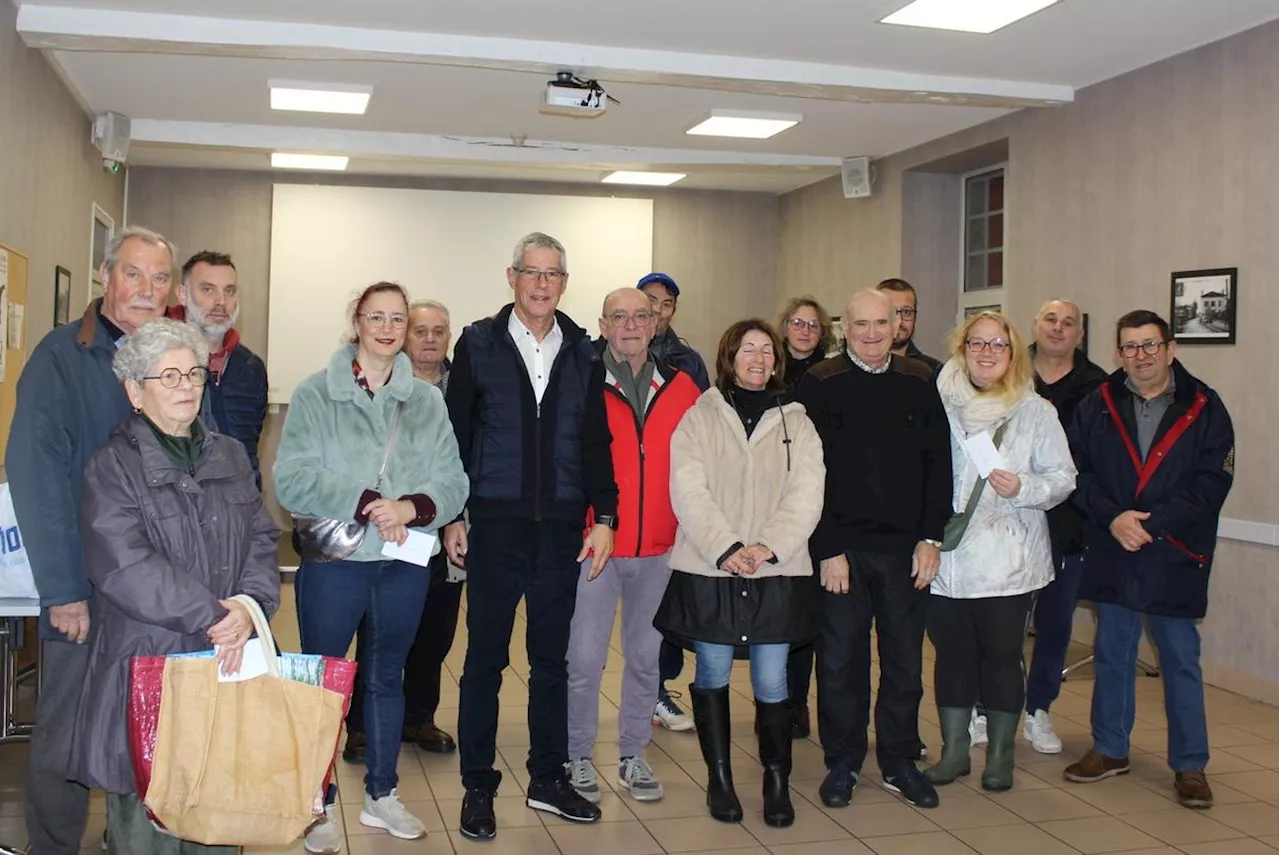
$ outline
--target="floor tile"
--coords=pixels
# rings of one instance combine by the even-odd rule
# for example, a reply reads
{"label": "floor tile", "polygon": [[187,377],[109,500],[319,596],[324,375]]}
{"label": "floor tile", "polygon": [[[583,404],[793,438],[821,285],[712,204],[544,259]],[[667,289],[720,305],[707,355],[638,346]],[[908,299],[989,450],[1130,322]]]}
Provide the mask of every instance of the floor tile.
{"label": "floor tile", "polygon": [[1180,847],[1186,844],[1244,837],[1243,833],[1211,818],[1208,811],[1196,811],[1177,807],[1171,810],[1125,815],[1124,821],[1163,842]]}
{"label": "floor tile", "polygon": [[785,844],[806,843],[837,840],[848,841],[851,836],[850,832],[832,820],[818,809],[800,806],[795,810],[796,816],[794,824],[786,828],[777,828],[766,825],[762,813],[748,812],[744,816],[743,827],[762,844],[770,848]]}
{"label": "floor tile", "polygon": [[1023,819],[991,798],[962,791],[953,792],[944,790],[940,795],[939,807],[930,809],[916,808],[925,818],[946,830],[1015,824],[1022,823]]}
{"label": "floor tile", "polygon": [[754,847],[759,842],[738,823],[721,823],[704,814],[704,816],[653,820],[644,822],[646,828],[662,846],[665,852],[698,852],[717,849]]}
{"label": "floor tile", "polygon": [[559,825],[547,828],[562,855],[597,855],[601,852],[606,852],[610,855],[662,855],[664,850],[643,824],[638,821],[603,823],[599,825]]}
{"label": "floor tile", "polygon": [[1181,845],[1181,851],[1187,855],[1269,855],[1276,849],[1258,840],[1252,839],[1222,841],[1194,844]]}
{"label": "floor tile", "polygon": [[1161,841],[1148,835],[1119,819],[1111,816],[1058,820],[1038,823],[1038,827],[1079,851],[1088,855],[1095,853],[1107,853],[1146,847],[1158,847]]}
{"label": "floor tile", "polygon": [[1030,824],[957,830],[955,836],[983,855],[1027,855],[1031,853],[1038,855],[1075,855],[1076,850],[1042,830]]}
{"label": "floor tile", "polygon": [[873,851],[862,843],[850,838],[836,841],[825,841],[805,843],[779,844],[769,847],[768,852],[774,855],[870,855]]}
{"label": "floor tile", "polygon": [[1072,794],[1058,788],[1024,791],[1019,791],[1015,783],[1015,789],[1004,793],[996,793],[989,796],[1000,806],[1029,822],[1036,822],[1096,816],[1104,812],[1100,809],[1076,797]]}
{"label": "floor tile", "polygon": [[1214,820],[1251,836],[1258,836],[1276,833],[1280,812],[1274,806],[1261,802],[1237,804],[1217,805],[1208,812]]}
{"label": "floor tile", "polygon": [[925,832],[919,833],[881,837],[865,841],[865,845],[879,855],[917,855],[922,852],[931,855],[973,855],[976,851],[957,838],[945,832]]}

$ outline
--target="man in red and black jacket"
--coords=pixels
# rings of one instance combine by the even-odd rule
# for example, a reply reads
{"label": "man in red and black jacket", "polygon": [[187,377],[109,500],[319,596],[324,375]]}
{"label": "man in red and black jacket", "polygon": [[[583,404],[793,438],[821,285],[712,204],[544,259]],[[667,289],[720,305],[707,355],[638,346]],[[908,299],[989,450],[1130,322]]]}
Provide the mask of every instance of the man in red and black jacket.
{"label": "man in red and black jacket", "polygon": [[1091,719],[1093,748],[1063,772],[1067,780],[1086,783],[1129,772],[1129,738],[1134,722],[1135,662],[1144,614],[1162,665],[1169,734],[1169,764],[1174,772],[1178,802],[1189,808],[1210,808],[1213,796],[1204,774],[1209,755],[1197,621],[1206,614],[1209,579],[1220,513],[1234,478],[1234,435],[1231,420],[1219,396],[1175,360],[1176,347],[1166,322],[1153,312],[1137,309],[1117,321],[1117,346],[1123,366],[1079,405],[1068,434],[1079,475],[1072,500],[1085,516],[1086,560],[1080,595],[1096,603],[1095,681]]}
{"label": "man in red and black jacket", "polygon": [[[604,397],[611,443],[614,477],[618,487],[618,521],[612,557],[601,571],[582,561],[568,649],[568,750],[571,783],[584,798],[598,803],[602,791],[590,755],[597,736],[600,685],[619,598],[622,603],[622,645],[624,665],[619,722],[619,762],[617,779],[639,802],[661,799],[662,787],[641,753],[650,740],[651,720],[659,692],[659,651],[663,639],[652,623],[671,573],[668,561],[677,527],[669,490],[671,438],[682,417],[702,393],[689,373],[657,363],[648,351],[658,320],[644,292],[622,288],[606,296],[599,325],[602,338],[595,343],[605,368]],[[587,514],[587,529],[595,522],[595,513]]]}

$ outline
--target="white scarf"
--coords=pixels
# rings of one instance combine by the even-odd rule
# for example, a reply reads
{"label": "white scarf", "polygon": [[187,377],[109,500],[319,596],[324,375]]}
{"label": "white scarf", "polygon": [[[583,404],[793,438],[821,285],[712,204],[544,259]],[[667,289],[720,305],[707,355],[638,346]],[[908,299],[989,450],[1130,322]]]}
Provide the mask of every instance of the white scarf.
{"label": "white scarf", "polygon": [[937,386],[941,397],[966,437],[985,430],[993,430],[1001,421],[1005,420],[1031,387],[1011,403],[1002,395],[984,395],[972,384],[962,361],[959,357],[952,357],[943,367],[938,377]]}

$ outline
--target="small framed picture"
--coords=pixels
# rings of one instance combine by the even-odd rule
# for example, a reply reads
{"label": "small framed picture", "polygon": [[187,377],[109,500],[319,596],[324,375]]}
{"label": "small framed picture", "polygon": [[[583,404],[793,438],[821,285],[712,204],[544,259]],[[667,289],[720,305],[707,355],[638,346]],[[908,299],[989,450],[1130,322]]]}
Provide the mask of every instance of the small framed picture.
{"label": "small framed picture", "polygon": [[1087,357],[1089,352],[1088,347],[1089,321],[1089,313],[1081,313],[1081,334],[1077,346]]}
{"label": "small framed picture", "polygon": [[55,266],[55,310],[54,327],[68,323],[70,311],[71,289],[72,278],[69,270],[61,266]]}
{"label": "small framed picture", "polygon": [[842,322],[840,317],[834,317],[832,320],[832,335],[830,347],[826,355],[831,356],[841,353],[845,350],[846,346]]}
{"label": "small framed picture", "polygon": [[1215,269],[1175,272],[1171,276],[1171,296],[1170,323],[1174,339],[1180,344],[1234,344],[1236,340],[1237,298],[1237,268]]}

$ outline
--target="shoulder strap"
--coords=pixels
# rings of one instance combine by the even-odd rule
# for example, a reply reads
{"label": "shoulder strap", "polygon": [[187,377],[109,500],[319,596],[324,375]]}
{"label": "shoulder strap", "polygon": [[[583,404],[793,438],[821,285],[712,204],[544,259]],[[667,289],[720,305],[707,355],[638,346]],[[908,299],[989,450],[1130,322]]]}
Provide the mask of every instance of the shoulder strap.
{"label": "shoulder strap", "polygon": [[387,470],[391,453],[393,449],[405,402],[398,402],[390,425],[382,462],[374,489],[379,491]]}

